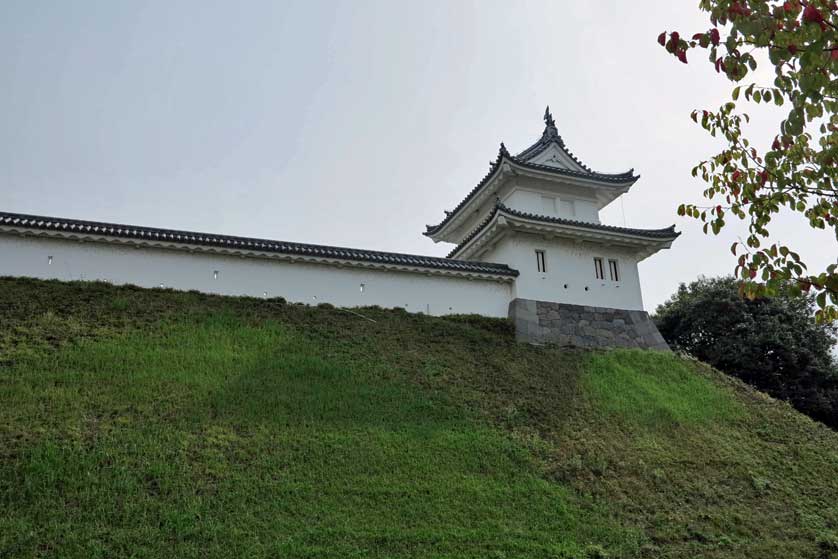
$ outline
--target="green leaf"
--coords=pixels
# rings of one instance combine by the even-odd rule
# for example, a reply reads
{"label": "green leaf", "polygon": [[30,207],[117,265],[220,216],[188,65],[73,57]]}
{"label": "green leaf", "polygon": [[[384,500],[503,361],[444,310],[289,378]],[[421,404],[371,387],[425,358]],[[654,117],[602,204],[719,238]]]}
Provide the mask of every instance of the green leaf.
{"label": "green leaf", "polygon": [[816,300],[817,305],[823,310],[826,306],[826,291],[822,291],[817,295]]}

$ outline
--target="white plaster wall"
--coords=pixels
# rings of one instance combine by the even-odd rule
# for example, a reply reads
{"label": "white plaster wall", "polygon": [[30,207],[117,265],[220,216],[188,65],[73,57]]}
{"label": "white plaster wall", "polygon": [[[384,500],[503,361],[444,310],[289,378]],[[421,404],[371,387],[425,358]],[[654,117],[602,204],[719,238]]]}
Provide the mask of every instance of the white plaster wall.
{"label": "white plaster wall", "polygon": [[9,235],[0,235],[0,276],[11,276],[66,280],[106,280],[116,284],[133,284],[143,287],[164,287],[228,295],[283,297],[288,301],[311,304],[328,303],[342,307],[377,305],[388,308],[401,307],[409,311],[441,315],[456,313],[474,313],[506,318],[512,290],[510,282],[480,280],[405,272],[373,270],[317,264],[284,262],[276,260],[147,248]]}
{"label": "white plaster wall", "polygon": [[[570,240],[556,239],[546,240],[536,235],[521,233],[513,233],[503,239],[490,251],[481,256],[481,260],[504,263],[518,270],[521,275],[516,279],[513,297],[545,301],[633,310],[642,310],[643,306],[636,255],[629,250],[590,243],[577,244]],[[620,282],[611,281],[608,268],[608,259],[615,259],[619,261]],[[545,251],[547,269],[546,273],[538,273],[535,253],[536,249]],[[593,259],[596,255],[602,258],[606,279],[600,280],[596,279]]]}
{"label": "white plaster wall", "polygon": [[574,219],[587,222],[596,223],[600,223],[599,212],[596,203],[588,200],[577,199],[574,201],[575,215]]}
{"label": "white plaster wall", "polygon": [[[496,199],[500,198],[503,203],[511,208],[540,215],[547,215],[593,223],[600,223],[599,213],[600,203],[597,199],[595,187],[573,185],[561,182],[544,180],[528,177],[516,177],[512,179],[507,179],[488,187],[488,196],[477,206],[471,209],[463,221],[448,234],[448,238],[457,242],[468,234],[483,221],[488,213],[494,208]],[[541,196],[551,196],[556,198],[555,210],[546,209]],[[569,211],[568,204],[573,201],[573,211]]]}
{"label": "white plaster wall", "polygon": [[553,191],[546,191],[515,189],[503,200],[504,204],[513,209],[534,214],[575,220],[592,223],[600,223],[599,214],[595,202],[580,197]]}
{"label": "white plaster wall", "polygon": [[520,211],[542,215],[551,215],[543,213],[546,211],[543,207],[541,194],[536,191],[516,189],[509,193],[507,197],[502,202],[509,207]]}

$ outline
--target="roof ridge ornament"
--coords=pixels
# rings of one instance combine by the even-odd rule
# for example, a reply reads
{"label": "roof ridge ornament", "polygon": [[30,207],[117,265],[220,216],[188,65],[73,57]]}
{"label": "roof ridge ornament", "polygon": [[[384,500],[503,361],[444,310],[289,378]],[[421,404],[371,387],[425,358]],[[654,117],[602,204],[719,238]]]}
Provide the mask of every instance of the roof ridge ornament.
{"label": "roof ridge ornament", "polygon": [[545,110],[543,118],[545,124],[545,128],[542,137],[542,141],[550,141],[554,140],[558,142],[560,146],[564,145],[563,139],[559,136],[556,124],[548,105]]}
{"label": "roof ridge ornament", "polygon": [[555,121],[550,111],[549,106],[550,105],[547,105],[543,119],[547,127],[554,127],[555,129]]}

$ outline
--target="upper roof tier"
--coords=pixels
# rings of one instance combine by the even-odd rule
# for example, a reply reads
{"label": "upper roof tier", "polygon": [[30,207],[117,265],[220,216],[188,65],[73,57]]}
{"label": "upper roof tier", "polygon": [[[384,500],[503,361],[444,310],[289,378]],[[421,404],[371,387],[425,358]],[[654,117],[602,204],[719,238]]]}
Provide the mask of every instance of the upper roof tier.
{"label": "upper roof tier", "polygon": [[589,167],[584,164],[567,148],[563,139],[559,134],[553,117],[547,105],[544,116],[545,127],[541,137],[535,143],[516,155],[515,159],[525,162],[534,163],[540,163],[553,168],[575,171],[598,177],[608,181],[635,178],[632,169],[623,173],[613,174],[595,172]]}
{"label": "upper roof tier", "polygon": [[499,190],[505,178],[518,174],[535,176],[549,182],[558,182],[596,189],[601,208],[609,203],[621,194],[625,193],[639,178],[632,169],[622,173],[603,173],[594,171],[580,161],[566,146],[558,131],[548,105],[544,117],[545,127],[540,139],[524,150],[513,157],[502,142],[496,159],[490,164],[489,172],[484,177],[452,211],[447,211],[444,219],[438,225],[428,225],[424,234],[436,240],[448,240],[443,233],[447,230],[453,230],[465,215],[473,213],[473,205],[479,207],[487,196],[495,195]]}

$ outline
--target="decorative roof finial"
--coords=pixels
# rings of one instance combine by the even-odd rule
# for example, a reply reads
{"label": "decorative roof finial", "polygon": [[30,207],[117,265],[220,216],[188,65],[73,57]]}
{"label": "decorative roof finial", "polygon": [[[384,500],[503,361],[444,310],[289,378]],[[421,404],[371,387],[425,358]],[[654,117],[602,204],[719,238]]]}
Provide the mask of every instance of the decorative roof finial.
{"label": "decorative roof finial", "polygon": [[548,105],[546,108],[544,116],[544,121],[547,127],[555,127],[555,122],[551,113]]}
{"label": "decorative roof finial", "polygon": [[502,155],[508,156],[510,155],[506,147],[502,141],[500,145],[499,155],[504,156]]}

